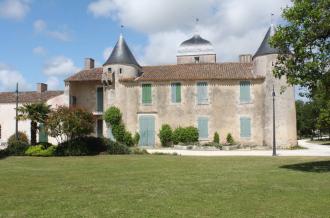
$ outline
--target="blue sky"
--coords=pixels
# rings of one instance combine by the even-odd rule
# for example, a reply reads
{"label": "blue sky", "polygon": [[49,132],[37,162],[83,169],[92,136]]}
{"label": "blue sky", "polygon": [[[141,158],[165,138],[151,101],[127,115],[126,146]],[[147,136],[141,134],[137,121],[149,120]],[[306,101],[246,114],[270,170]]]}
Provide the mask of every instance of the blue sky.
{"label": "blue sky", "polygon": [[[211,41],[215,47],[219,61],[237,61],[238,54],[247,53],[254,53],[259,45],[270,23],[269,13],[276,13],[275,22],[280,23],[280,10],[288,4],[290,0],[253,0],[249,1],[239,0],[108,0],[0,0],[0,91],[9,91],[14,90],[15,82],[19,81],[23,89],[28,90],[35,89],[35,82],[48,82],[51,89],[62,89],[64,79],[83,67],[84,57],[91,57],[95,59],[98,65],[102,64],[116,42],[121,30],[119,25],[124,24],[124,35],[140,64],[164,64],[175,63],[176,51],[178,45],[197,31],[205,38]],[[199,23],[196,27],[195,17],[201,18]]]}

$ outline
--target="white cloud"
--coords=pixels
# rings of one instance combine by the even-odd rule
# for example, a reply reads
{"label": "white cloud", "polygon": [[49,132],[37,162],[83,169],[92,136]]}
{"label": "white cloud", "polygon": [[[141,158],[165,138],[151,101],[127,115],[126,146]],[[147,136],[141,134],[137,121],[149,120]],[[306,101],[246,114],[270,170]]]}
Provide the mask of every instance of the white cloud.
{"label": "white cloud", "polygon": [[47,51],[44,47],[40,46],[36,46],[38,47],[33,48],[33,52],[34,54],[42,56],[46,54],[47,52]]}
{"label": "white cloud", "polygon": [[75,66],[74,62],[70,59],[66,57],[62,56],[58,56],[53,58],[52,58],[46,62],[46,63],[43,70],[44,74],[48,75],[49,76],[55,76],[66,75],[70,74],[75,73],[79,70],[79,68]]}
{"label": "white cloud", "polygon": [[8,19],[19,20],[23,19],[29,11],[30,9],[30,1],[28,0],[5,0],[1,2],[0,3],[0,17]]}
{"label": "white cloud", "polygon": [[64,26],[58,30],[49,30],[47,26],[47,24],[44,20],[38,19],[40,20],[36,20],[33,25],[35,32],[38,33],[43,34],[55,39],[66,42],[71,40],[71,36],[70,32],[66,26]]}
{"label": "white cloud", "polygon": [[103,54],[103,59],[106,61],[109,57],[113,49],[112,47],[108,47],[104,49]]}
{"label": "white cloud", "polygon": [[107,17],[111,16],[112,9],[113,10],[115,10],[115,6],[113,2],[108,0],[100,0],[93,2],[88,5],[88,12],[92,13],[95,17]]}
{"label": "white cloud", "polygon": [[20,72],[5,64],[1,63],[0,64],[0,91],[12,91],[16,89],[16,84],[18,81],[20,90],[25,90],[29,88],[30,88],[28,84],[21,73]]}
{"label": "white cloud", "polygon": [[219,61],[236,61],[240,53],[254,53],[260,44],[265,34],[270,23],[270,14],[274,12],[276,21],[280,21],[281,8],[285,7],[292,1],[288,0],[214,0],[157,0],[96,0],[88,5],[88,11],[97,17],[109,17],[115,21],[128,27],[147,34],[148,36],[148,43],[144,50],[144,55],[140,58],[148,64],[167,63],[174,63],[178,46],[181,42],[194,34],[195,30],[195,17],[201,18],[198,28],[200,35],[210,41],[215,47]]}
{"label": "white cloud", "polygon": [[54,76],[50,76],[47,80],[46,83],[48,86],[48,90],[58,90],[60,88],[61,82],[58,78]]}
{"label": "white cloud", "polygon": [[37,20],[33,23],[34,29],[36,32],[42,32],[46,30],[47,26],[46,22],[44,20],[38,19],[40,20]]}

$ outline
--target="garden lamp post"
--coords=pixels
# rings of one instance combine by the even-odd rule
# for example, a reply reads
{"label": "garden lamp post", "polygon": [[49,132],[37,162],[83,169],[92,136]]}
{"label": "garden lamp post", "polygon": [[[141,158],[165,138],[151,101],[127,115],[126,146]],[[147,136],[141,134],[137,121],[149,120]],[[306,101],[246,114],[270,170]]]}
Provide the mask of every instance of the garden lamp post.
{"label": "garden lamp post", "polygon": [[272,99],[273,97],[273,154],[271,155],[276,156],[276,127],[275,123],[276,125],[275,120],[276,116],[275,111],[275,89],[273,84]]}
{"label": "garden lamp post", "polygon": [[15,107],[16,111],[16,117],[15,122],[16,120],[15,136],[16,140],[18,140],[18,82],[16,85],[16,109]]}

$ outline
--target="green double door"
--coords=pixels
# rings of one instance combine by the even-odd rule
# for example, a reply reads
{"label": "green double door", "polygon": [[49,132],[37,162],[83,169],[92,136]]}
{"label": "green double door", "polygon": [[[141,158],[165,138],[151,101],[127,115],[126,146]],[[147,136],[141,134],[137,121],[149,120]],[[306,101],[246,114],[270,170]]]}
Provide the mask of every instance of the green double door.
{"label": "green double door", "polygon": [[154,116],[144,115],[139,117],[139,124],[140,140],[139,145],[142,146],[154,146],[155,144],[155,118]]}

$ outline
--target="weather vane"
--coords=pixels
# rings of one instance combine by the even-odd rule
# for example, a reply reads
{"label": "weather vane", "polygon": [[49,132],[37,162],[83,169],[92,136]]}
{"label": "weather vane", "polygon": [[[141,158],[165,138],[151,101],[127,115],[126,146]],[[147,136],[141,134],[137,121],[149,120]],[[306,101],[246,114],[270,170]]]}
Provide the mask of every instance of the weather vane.
{"label": "weather vane", "polygon": [[271,25],[273,25],[274,19],[274,13],[271,13],[270,20],[271,18],[270,22],[271,20]]}

